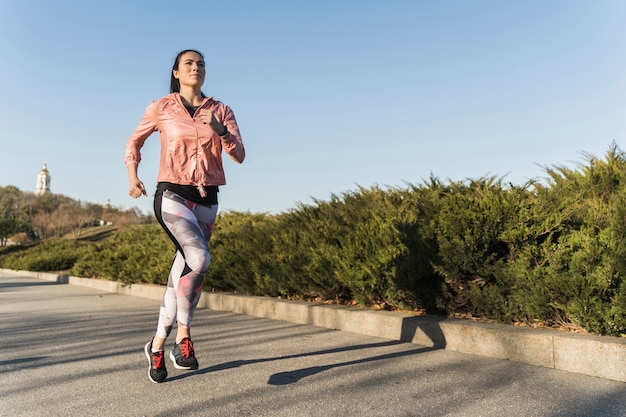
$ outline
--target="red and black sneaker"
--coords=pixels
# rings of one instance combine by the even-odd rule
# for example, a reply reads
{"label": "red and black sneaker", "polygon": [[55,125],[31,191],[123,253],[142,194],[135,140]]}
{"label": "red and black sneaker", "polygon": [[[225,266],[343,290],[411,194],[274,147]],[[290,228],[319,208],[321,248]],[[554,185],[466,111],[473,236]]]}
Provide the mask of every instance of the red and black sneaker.
{"label": "red and black sneaker", "polygon": [[152,352],[152,340],[145,345],[144,351],[149,362],[148,375],[150,380],[155,383],[160,383],[164,381],[167,376],[167,372],[165,364],[164,355],[164,351]]}
{"label": "red and black sneaker", "polygon": [[189,370],[193,370],[198,369],[198,362],[194,354],[194,350],[192,341],[188,338],[185,338],[181,340],[181,342],[176,344],[170,354],[170,358],[174,364],[175,368],[180,369]]}

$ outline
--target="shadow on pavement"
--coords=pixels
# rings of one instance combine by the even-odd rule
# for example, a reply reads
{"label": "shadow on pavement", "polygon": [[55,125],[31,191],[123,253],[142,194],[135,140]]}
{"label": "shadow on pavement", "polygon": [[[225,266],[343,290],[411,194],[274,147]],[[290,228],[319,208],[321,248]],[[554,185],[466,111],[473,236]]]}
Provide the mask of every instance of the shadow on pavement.
{"label": "shadow on pavement", "polygon": [[15,365],[23,363],[27,363],[30,364],[37,361],[43,360],[49,358],[44,356],[40,356],[38,357],[31,357],[12,359],[13,360],[0,361],[0,366]]}
{"label": "shadow on pavement", "polygon": [[[236,368],[251,364],[292,359],[336,353],[365,349],[386,347],[398,345],[406,343],[399,341],[391,341],[378,343],[351,346],[312,352],[268,358],[232,361],[179,375],[174,377],[168,378],[168,382],[183,379],[188,377]],[[329,365],[311,367],[285,372],[278,373],[270,376],[267,384],[274,385],[285,385],[297,382],[303,378],[331,369],[340,367],[366,363],[427,352],[438,349],[433,347],[425,347],[406,351],[393,353],[367,358]]]}
{"label": "shadow on pavement", "polygon": [[341,367],[373,362],[375,361],[395,358],[422,353],[434,350],[436,348],[420,348],[411,350],[376,356],[368,358],[321,366],[317,366],[279,373],[270,376],[267,384],[274,385],[285,385],[297,382],[303,378],[314,375],[327,370]]}
{"label": "shadow on pavement", "polygon": [[25,287],[45,286],[54,285],[65,284],[60,281],[56,282],[42,281],[34,281],[32,282],[4,282],[0,283],[0,289],[16,288]]}

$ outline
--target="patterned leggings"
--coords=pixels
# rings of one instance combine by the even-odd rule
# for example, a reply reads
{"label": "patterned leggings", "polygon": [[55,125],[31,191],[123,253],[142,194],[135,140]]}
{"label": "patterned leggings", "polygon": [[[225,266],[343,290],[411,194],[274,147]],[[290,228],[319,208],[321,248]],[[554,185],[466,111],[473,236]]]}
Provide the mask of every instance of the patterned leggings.
{"label": "patterned leggings", "polygon": [[167,288],[161,303],[156,336],[162,338],[168,337],[176,320],[180,326],[190,328],[192,318],[200,298],[204,278],[210,262],[208,247],[219,205],[203,206],[189,201],[170,191],[166,191],[155,196],[154,206],[156,218],[177,248],[168,279]]}

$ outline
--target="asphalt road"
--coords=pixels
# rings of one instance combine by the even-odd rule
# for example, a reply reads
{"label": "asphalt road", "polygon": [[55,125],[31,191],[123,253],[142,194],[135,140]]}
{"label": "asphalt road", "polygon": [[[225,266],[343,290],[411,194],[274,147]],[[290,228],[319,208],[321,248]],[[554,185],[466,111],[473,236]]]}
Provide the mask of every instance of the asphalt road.
{"label": "asphalt road", "polygon": [[158,301],[103,292],[89,288],[48,282],[4,273],[0,277],[0,416],[273,416],[277,417],[330,416],[525,416],[626,416],[626,383],[511,362],[440,350],[368,336],[209,310],[198,310],[194,318],[193,339],[200,368],[195,371],[179,371],[168,362],[169,377],[162,385],[150,382],[147,375],[148,363],[142,347],[152,337],[158,313]]}

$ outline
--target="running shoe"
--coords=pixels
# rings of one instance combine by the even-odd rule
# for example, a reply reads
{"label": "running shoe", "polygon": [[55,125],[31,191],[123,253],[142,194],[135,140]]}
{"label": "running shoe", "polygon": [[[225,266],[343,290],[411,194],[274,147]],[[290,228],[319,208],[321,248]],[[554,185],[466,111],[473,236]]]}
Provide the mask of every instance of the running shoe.
{"label": "running shoe", "polygon": [[193,370],[198,369],[198,362],[194,354],[194,350],[192,341],[188,338],[183,338],[180,343],[175,344],[174,348],[170,353],[170,358],[174,364],[175,368],[180,369],[189,370]]}
{"label": "running shoe", "polygon": [[164,381],[167,376],[167,372],[165,364],[164,353],[163,351],[156,352],[152,352],[152,340],[144,346],[144,351],[149,362],[148,375],[150,380],[155,383],[160,383]]}

